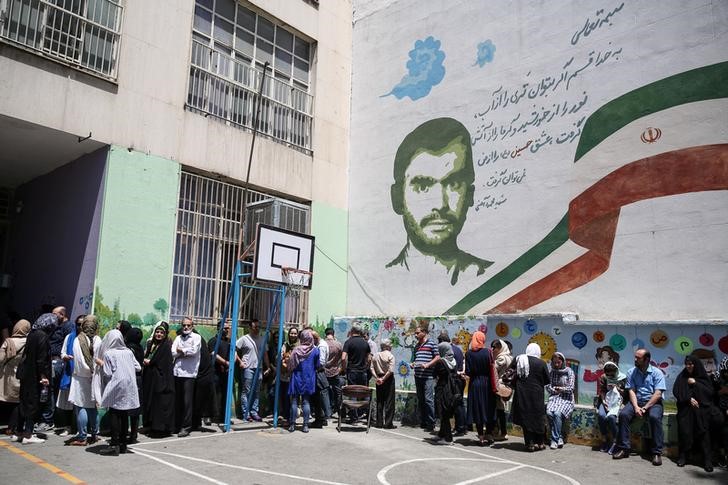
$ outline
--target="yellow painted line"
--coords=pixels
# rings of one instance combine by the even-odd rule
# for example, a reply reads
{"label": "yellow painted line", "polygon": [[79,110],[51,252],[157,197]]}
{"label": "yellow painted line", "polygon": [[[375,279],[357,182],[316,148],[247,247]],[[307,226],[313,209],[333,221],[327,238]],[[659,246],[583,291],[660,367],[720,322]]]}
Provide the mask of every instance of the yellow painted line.
{"label": "yellow painted line", "polygon": [[37,457],[22,450],[3,441],[0,441],[0,447],[6,448],[7,450],[20,456],[31,462],[36,464],[61,478],[62,478],[76,485],[86,485],[86,482],[80,479]]}

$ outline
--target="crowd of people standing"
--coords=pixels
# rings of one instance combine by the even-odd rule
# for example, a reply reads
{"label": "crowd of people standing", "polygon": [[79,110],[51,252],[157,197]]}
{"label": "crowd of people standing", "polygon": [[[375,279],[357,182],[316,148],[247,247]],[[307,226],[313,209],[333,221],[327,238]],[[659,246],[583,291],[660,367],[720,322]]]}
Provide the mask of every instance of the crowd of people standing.
{"label": "crowd of people standing", "polygon": [[[193,320],[186,317],[172,340],[168,322],[158,322],[145,344],[142,331],[123,320],[103,337],[99,336],[99,323],[95,315],[81,315],[71,323],[63,306],[39,316],[33,324],[20,318],[0,347],[0,400],[14,405],[7,430],[12,440],[24,444],[43,443],[44,433],[56,429],[69,446],[87,446],[99,440],[99,408],[107,411],[111,439],[100,454],[119,455],[143,433],[156,438],[176,433],[182,438],[208,424],[225,422],[230,365],[239,369],[239,416],[248,423],[261,421],[261,394],[272,404],[278,381],[280,425],[294,433],[300,409],[303,433],[326,426],[334,413],[340,412],[344,385],[376,386],[376,407],[372,425],[387,429],[395,428],[395,361],[390,340],[375,341],[356,323],[343,344],[336,339],[334,329],[327,328],[323,337],[310,328],[289,328],[282,347],[268,344],[257,320],[250,322],[248,333],[231,343],[229,325],[224,325],[219,334],[206,342],[195,330]],[[555,351],[547,365],[537,344],[530,342],[523,353],[514,357],[510,342],[496,338],[488,347],[484,331],[474,331],[466,351],[451,342],[446,330],[433,340],[425,323],[416,326],[412,361],[420,427],[434,435],[433,444],[450,445],[455,437],[474,431],[481,446],[508,439],[506,417],[509,407],[513,423],[521,427],[527,452],[562,448],[566,441],[564,425],[575,409],[575,375],[563,353]],[[664,375],[650,364],[651,355],[645,348],[635,351],[635,366],[623,374],[615,362],[605,361],[594,404],[603,441],[600,449],[618,460],[630,456],[633,420],[643,418],[649,437],[653,465],[662,465]],[[709,375],[697,357],[688,356],[672,390],[676,400],[679,444],[678,466],[686,466],[691,451],[700,451],[705,471],[712,471],[715,459],[724,466],[728,444],[728,357],[723,360],[717,372]],[[351,409],[345,419],[352,424],[366,415],[366,410]],[[281,358],[280,376],[276,376],[278,354]]]}

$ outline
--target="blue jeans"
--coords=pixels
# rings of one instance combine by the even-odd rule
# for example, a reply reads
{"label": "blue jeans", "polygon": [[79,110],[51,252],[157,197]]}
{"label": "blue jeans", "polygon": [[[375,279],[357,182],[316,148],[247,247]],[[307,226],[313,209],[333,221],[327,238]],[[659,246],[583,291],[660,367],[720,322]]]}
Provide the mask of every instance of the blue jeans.
{"label": "blue jeans", "polygon": [[417,401],[420,417],[420,426],[424,428],[434,428],[435,422],[434,394],[435,382],[433,377],[415,377]]}
{"label": "blue jeans", "polygon": [[98,434],[98,417],[97,408],[81,408],[77,406],[74,406],[74,411],[76,416],[78,433],[76,437],[80,440],[83,440],[87,438],[89,434],[94,437]]}
{"label": "blue jeans", "polygon": [[562,429],[563,421],[564,417],[562,413],[558,412],[551,411],[547,411],[547,416],[548,418],[551,437],[551,441],[557,443],[558,441],[563,439],[562,433]]}
{"label": "blue jeans", "polygon": [[[304,424],[303,422],[304,427],[308,426],[310,418],[311,409],[310,408],[310,395],[306,394],[302,394],[301,396]],[[290,425],[288,426],[293,426],[295,422],[295,416],[297,415],[298,405],[298,396],[294,395],[295,396],[290,396]]]}
{"label": "blue jeans", "polygon": [[607,416],[607,412],[601,404],[598,408],[598,425],[601,433],[604,438],[605,442],[607,442],[610,435],[611,435],[613,441],[616,442],[618,436],[617,417],[616,415]]}
{"label": "blue jeans", "polygon": [[253,380],[256,368],[247,368],[243,370],[241,398],[241,407],[243,415],[243,420],[247,420],[251,416],[258,416],[259,406],[259,394],[261,382],[260,375],[259,375],[255,386],[252,393],[250,408],[246,410],[248,403],[248,395],[253,385]]}
{"label": "blue jeans", "polygon": [[[652,448],[651,453],[655,455],[661,455],[663,448],[663,430],[662,426],[663,408],[661,401],[648,409],[648,414],[647,418],[652,434]],[[628,450],[631,448],[630,437],[630,425],[636,414],[631,402],[628,402],[619,413],[619,437],[618,444],[621,449]]]}
{"label": "blue jeans", "polygon": [[49,398],[47,402],[41,405],[41,418],[42,422],[52,426],[54,425],[55,405],[55,401],[58,394],[60,383],[64,368],[64,362],[60,359],[52,359],[52,375],[50,379],[49,392]]}

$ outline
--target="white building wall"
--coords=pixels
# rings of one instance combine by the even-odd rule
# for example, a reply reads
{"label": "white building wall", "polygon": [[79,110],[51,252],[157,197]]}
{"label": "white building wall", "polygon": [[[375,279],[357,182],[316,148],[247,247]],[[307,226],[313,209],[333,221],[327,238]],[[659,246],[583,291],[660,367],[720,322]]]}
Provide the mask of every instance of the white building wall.
{"label": "white building wall", "polygon": [[[183,109],[187,94],[194,0],[125,0],[117,83],[110,83],[47,61],[17,62],[26,54],[16,53],[0,58],[0,114],[85,137],[90,131],[95,141],[127,147],[240,180],[245,179],[251,136],[249,132]],[[351,5],[349,1],[323,2],[316,8],[302,0],[278,1],[256,1],[252,3],[316,42],[311,85],[315,98],[313,155],[308,155],[261,136],[257,139],[250,182],[256,186],[307,200],[320,200],[339,208],[346,208],[346,172],[348,160],[348,132],[351,48]],[[325,178],[327,183],[313,182]],[[4,45],[4,52],[13,52]]]}

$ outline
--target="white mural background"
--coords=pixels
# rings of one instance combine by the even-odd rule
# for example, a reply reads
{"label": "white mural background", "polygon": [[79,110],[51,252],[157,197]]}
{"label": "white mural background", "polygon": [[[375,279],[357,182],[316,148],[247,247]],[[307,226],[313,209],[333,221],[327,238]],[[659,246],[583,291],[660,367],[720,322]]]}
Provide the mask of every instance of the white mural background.
{"label": "white mural background", "polygon": [[[446,2],[402,0],[398,1],[355,1],[350,185],[348,314],[357,315],[440,315],[538,244],[564,217],[571,201],[619,164],[683,147],[728,142],[728,110],[719,103],[691,103],[631,124],[584,157],[588,163],[575,164],[575,156],[584,124],[596,110],[626,93],[670,76],[728,60],[728,2],[634,1],[460,1]],[[728,305],[728,191],[710,190],[653,198],[624,206],[620,214],[608,270],[587,284],[522,310],[530,312],[572,312],[587,320],[637,320],[726,319]],[[401,216],[394,213],[390,193],[394,155],[405,136],[422,123],[438,117],[452,117],[465,125],[472,136],[475,196],[457,243],[461,250],[494,263],[481,275],[465,274],[453,286],[444,267],[428,262],[417,250],[409,252],[410,267],[384,267],[397,256],[407,239]],[[509,285],[457,313],[481,314],[586,252],[585,248],[568,241]]]}

